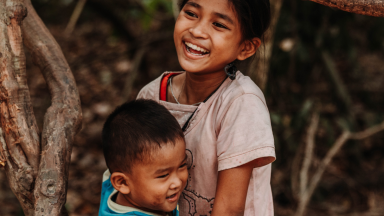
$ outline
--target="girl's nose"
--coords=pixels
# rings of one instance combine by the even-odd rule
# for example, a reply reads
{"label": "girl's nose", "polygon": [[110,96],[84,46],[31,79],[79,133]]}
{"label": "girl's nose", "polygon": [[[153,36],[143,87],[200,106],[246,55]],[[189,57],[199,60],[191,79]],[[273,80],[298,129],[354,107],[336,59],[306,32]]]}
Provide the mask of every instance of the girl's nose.
{"label": "girl's nose", "polygon": [[197,25],[190,28],[189,31],[194,38],[199,38],[206,39],[208,36],[207,32],[204,30],[206,29],[203,25],[199,24],[201,25]]}

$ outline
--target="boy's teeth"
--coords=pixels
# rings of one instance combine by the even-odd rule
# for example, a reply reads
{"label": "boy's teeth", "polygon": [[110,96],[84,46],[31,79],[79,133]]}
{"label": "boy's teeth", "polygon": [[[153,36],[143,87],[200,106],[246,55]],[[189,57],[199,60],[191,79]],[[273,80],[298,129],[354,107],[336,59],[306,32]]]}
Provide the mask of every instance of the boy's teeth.
{"label": "boy's teeth", "polygon": [[187,42],[184,43],[188,46],[188,47],[193,49],[204,53],[208,53],[208,51],[191,43]]}

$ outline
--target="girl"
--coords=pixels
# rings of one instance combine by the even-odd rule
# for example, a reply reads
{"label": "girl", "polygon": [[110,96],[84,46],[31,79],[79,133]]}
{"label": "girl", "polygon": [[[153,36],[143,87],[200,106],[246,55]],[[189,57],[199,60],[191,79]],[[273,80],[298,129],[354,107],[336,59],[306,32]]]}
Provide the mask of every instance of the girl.
{"label": "girl", "polygon": [[179,62],[185,72],[166,72],[160,77],[143,88],[137,98],[153,99],[163,105],[175,116],[182,127],[185,135],[188,158],[189,176],[187,184],[179,200],[180,208],[180,215],[213,215],[217,216],[230,215],[255,215],[266,216],[273,215],[273,204],[270,184],[271,164],[275,159],[274,144],[268,109],[262,92],[251,80],[236,69],[233,63],[238,60],[243,60],[254,55],[261,43],[260,39],[270,23],[270,9],[269,0],[181,0],[180,5],[181,11],[175,24],[174,39]]}

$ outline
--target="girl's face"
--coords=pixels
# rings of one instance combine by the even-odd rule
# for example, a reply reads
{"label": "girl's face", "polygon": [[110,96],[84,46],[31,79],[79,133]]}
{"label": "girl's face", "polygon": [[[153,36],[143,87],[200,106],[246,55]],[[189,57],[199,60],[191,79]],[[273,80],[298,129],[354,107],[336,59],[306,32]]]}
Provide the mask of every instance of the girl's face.
{"label": "girl's face", "polygon": [[181,11],[176,22],[174,33],[174,40],[178,56],[179,63],[184,70],[194,73],[203,73],[222,72],[225,66],[236,59],[243,60],[242,56],[244,48],[244,44],[242,41],[241,28],[236,15],[227,0],[190,0],[185,5]]}

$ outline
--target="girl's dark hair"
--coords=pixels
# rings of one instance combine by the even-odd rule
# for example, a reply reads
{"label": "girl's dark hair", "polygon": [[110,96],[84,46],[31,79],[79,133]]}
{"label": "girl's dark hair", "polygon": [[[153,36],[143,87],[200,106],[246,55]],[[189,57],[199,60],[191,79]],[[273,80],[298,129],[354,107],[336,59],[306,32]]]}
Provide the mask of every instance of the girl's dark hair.
{"label": "girl's dark hair", "polygon": [[[250,40],[256,37],[258,38],[262,38],[264,33],[270,25],[271,15],[270,8],[270,4],[269,0],[228,0],[229,3],[232,4],[233,8],[237,15],[240,25],[242,33],[243,40]],[[188,1],[189,0],[180,0],[179,4],[181,10]]]}

